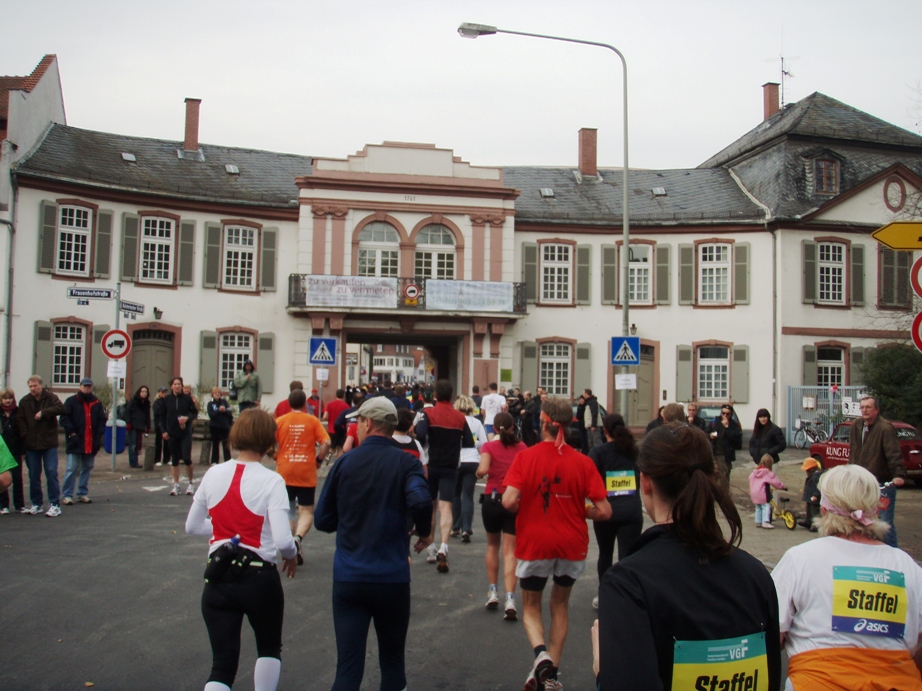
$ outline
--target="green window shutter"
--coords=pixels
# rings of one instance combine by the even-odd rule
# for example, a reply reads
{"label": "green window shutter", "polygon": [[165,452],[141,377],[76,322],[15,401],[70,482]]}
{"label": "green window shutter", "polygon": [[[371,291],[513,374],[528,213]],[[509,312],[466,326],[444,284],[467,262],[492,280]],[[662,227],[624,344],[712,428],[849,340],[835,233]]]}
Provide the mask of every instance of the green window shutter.
{"label": "green window shutter", "polygon": [[853,306],[859,306],[864,305],[865,301],[864,259],[865,255],[865,246],[854,243],[851,247],[851,287],[850,304]]}
{"label": "green window shutter", "polygon": [[521,368],[520,379],[522,390],[528,390],[535,392],[538,385],[538,347],[536,342],[528,341],[521,342]]}
{"label": "green window shutter", "polygon": [[260,333],[258,336],[258,349],[257,354],[258,368],[263,394],[273,393],[274,387],[274,380],[275,358],[274,349],[275,337],[273,333]]}
{"label": "green window shutter", "polygon": [[571,393],[571,397],[575,398],[587,388],[592,388],[591,364],[591,343],[579,343],[576,347],[576,354],[573,381]]}
{"label": "green window shutter", "polygon": [[[803,285],[802,287],[803,303],[807,304],[816,302],[817,296],[817,247],[815,242],[805,240],[803,243],[802,253],[803,259]],[[815,378],[813,383],[808,385],[815,385]]]}
{"label": "green window shutter", "polygon": [[665,244],[657,244],[655,247],[655,304],[670,304],[670,246]]}
{"label": "green window shutter", "polygon": [[576,304],[590,304],[591,300],[591,246],[587,245],[578,245],[576,248]]}
{"label": "green window shutter", "polygon": [[676,400],[682,402],[688,402],[693,400],[693,385],[694,381],[693,362],[693,350],[692,346],[684,345],[678,345],[677,350],[676,373]]}
{"label": "green window shutter", "polygon": [[734,403],[748,403],[749,397],[749,350],[748,346],[735,345],[732,349],[731,378],[731,397]]}
{"label": "green window shutter", "polygon": [[616,304],[618,295],[617,286],[617,247],[614,245],[601,245],[601,304]]}
{"label": "green window shutter", "polygon": [[204,386],[209,388],[219,384],[218,351],[218,335],[216,331],[200,331],[200,359],[199,382]]}
{"label": "green window shutter", "polygon": [[526,302],[530,303],[536,303],[538,294],[538,247],[536,243],[522,243],[522,281],[525,285]]}
{"label": "green window shutter", "polygon": [[94,276],[98,278],[102,278],[106,279],[110,277],[111,263],[111,255],[113,224],[113,219],[114,213],[110,210],[103,210],[98,212],[97,219],[97,229],[95,243],[95,251]]}
{"label": "green window shutter", "polygon": [[852,347],[850,350],[850,359],[849,378],[848,385],[855,386],[864,385],[864,374],[863,370],[865,358],[865,353],[866,349],[861,347]]}
{"label": "green window shutter", "polygon": [[817,360],[817,352],[815,347],[811,345],[805,345],[803,348],[803,377],[802,384],[805,386],[816,386],[818,381]]}
{"label": "green window shutter", "polygon": [[194,274],[194,251],[195,223],[192,221],[182,221],[180,224],[178,258],[177,259],[177,285],[192,285]]}
{"label": "green window shutter", "polygon": [[880,258],[879,295],[879,301],[881,306],[890,307],[895,306],[896,298],[896,252],[882,245],[879,246]]}
{"label": "green window shutter", "polygon": [[695,304],[695,246],[690,244],[679,244],[679,305],[691,305]]}
{"label": "green window shutter", "polygon": [[205,223],[204,263],[203,268],[203,288],[219,288],[221,279],[222,253],[222,225],[213,223]]}
{"label": "green window shutter", "polygon": [[125,213],[123,216],[123,238],[122,245],[121,280],[126,281],[136,281],[138,277],[139,239],[139,230],[140,218],[136,215]]}
{"label": "green window shutter", "polygon": [[101,345],[103,337],[110,328],[108,324],[94,324],[92,330],[91,362],[90,375],[96,385],[103,383],[108,381],[107,373],[108,369],[108,359],[102,351]]}
{"label": "green window shutter", "polygon": [[38,272],[53,273],[55,266],[56,253],[57,207],[55,203],[48,201],[41,201],[39,237]]}
{"label": "green window shutter", "polygon": [[277,262],[278,228],[273,227],[262,229],[262,239],[260,265],[260,290],[265,291],[275,291],[277,288]]}
{"label": "green window shutter", "polygon": [[749,280],[750,247],[749,243],[735,243],[734,248],[734,304],[749,304],[750,301]]}
{"label": "green window shutter", "polygon": [[912,305],[912,291],[910,279],[911,267],[913,263],[913,253],[906,251],[900,251],[896,253],[896,265],[895,269],[896,277],[896,293],[895,304],[899,307],[910,309]]}
{"label": "green window shutter", "polygon": [[36,321],[34,328],[34,346],[32,371],[42,377],[46,386],[51,387],[53,378],[53,333],[54,327],[52,322]]}

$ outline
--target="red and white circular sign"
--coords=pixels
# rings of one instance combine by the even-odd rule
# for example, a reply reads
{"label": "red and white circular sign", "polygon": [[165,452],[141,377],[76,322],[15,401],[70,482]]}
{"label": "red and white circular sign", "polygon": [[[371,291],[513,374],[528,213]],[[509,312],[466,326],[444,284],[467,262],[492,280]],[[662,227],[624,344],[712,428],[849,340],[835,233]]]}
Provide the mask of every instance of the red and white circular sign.
{"label": "red and white circular sign", "polygon": [[120,359],[125,357],[131,351],[131,339],[127,332],[120,330],[109,330],[103,337],[101,343],[101,347],[104,354],[111,359]]}
{"label": "red and white circular sign", "polygon": [[418,298],[420,293],[420,288],[415,284],[408,284],[405,289],[405,295],[407,299],[413,300]]}
{"label": "red and white circular sign", "polygon": [[917,349],[922,353],[922,311],[916,315],[913,321],[911,331],[912,339]]}
{"label": "red and white circular sign", "polygon": [[918,257],[913,264],[911,268],[910,276],[912,288],[916,295],[922,298],[922,279],[922,257]]}

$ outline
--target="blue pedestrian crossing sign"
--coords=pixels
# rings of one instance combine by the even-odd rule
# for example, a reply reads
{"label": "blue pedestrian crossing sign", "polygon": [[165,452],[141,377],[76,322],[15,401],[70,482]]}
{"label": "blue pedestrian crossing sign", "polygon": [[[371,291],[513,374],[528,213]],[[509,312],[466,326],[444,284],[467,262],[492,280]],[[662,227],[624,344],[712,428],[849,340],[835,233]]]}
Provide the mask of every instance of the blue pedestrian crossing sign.
{"label": "blue pedestrian crossing sign", "polygon": [[619,365],[636,366],[640,364],[640,337],[622,337],[612,337],[611,342],[611,365]]}
{"label": "blue pedestrian crossing sign", "polygon": [[336,338],[319,337],[311,337],[309,345],[309,364],[330,366],[336,364],[337,346],[337,342]]}

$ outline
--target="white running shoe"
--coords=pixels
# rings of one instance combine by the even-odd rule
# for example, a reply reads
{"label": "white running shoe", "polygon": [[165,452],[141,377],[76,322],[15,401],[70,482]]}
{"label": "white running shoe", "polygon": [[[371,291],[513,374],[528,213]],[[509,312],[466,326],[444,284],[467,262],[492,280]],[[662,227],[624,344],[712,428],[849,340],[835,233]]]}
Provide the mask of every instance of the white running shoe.
{"label": "white running shoe", "polygon": [[29,514],[34,515],[38,515],[43,513],[43,505],[33,505],[28,511]]}
{"label": "white running shoe", "polygon": [[547,652],[541,652],[535,659],[533,667],[529,674],[524,685],[523,691],[537,691],[544,688],[548,673],[553,665],[552,659]]}
{"label": "white running shoe", "polygon": [[509,621],[517,621],[517,612],[514,597],[507,597],[505,602],[504,613],[504,620]]}
{"label": "white running shoe", "polygon": [[437,548],[434,544],[430,544],[427,550],[427,557],[426,561],[429,563],[437,563]]}
{"label": "white running shoe", "polygon": [[600,597],[596,596],[593,599],[592,604],[593,608],[597,610],[599,607],[599,598]]}
{"label": "white running shoe", "polygon": [[190,483],[187,487],[186,494],[189,495],[194,495],[195,491],[194,487],[194,483]]}
{"label": "white running shoe", "polygon": [[485,606],[487,609],[494,610],[498,608],[499,602],[497,591],[493,589],[488,589],[488,598]]}
{"label": "white running shoe", "polygon": [[48,517],[58,517],[62,515],[62,512],[60,508],[57,504],[51,504],[48,510],[45,515]]}
{"label": "white running shoe", "polygon": [[178,496],[180,487],[178,483],[174,483],[170,493],[171,496]]}
{"label": "white running shoe", "polygon": [[761,527],[767,529],[774,529],[774,527],[771,523],[765,522],[766,523],[762,523]]}

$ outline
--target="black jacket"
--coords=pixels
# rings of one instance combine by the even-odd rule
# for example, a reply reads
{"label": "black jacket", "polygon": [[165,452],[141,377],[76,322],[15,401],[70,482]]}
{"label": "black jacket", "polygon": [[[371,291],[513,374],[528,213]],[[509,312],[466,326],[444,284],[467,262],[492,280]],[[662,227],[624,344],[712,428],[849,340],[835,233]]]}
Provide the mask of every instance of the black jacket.
{"label": "black jacket", "polygon": [[[603,691],[616,688],[655,691],[671,688],[676,641],[714,641],[764,635],[768,678],[758,682],[758,689],[779,689],[781,680],[781,659],[777,597],[771,576],[763,564],[741,549],[735,549],[727,558],[703,559],[674,536],[667,526],[654,526],[643,533],[631,549],[631,553],[606,572],[599,587],[600,659],[599,688]],[[709,683],[699,688],[715,688]]]}
{"label": "black jacket", "polygon": [[591,396],[585,400],[585,404],[590,410],[591,419],[589,426],[592,427],[600,427],[599,413],[599,409],[597,397]]}
{"label": "black jacket", "polygon": [[[186,434],[191,434],[193,422],[198,417],[198,410],[191,396],[181,393],[177,396],[170,392],[164,397],[165,405],[165,411],[164,415],[165,425],[165,431],[172,437],[180,437]],[[180,428],[178,418],[184,416],[189,418],[184,429]]]}
{"label": "black jacket", "polygon": [[750,438],[749,445],[749,453],[755,463],[758,464],[765,453],[771,455],[775,463],[779,462],[779,454],[786,449],[786,443],[783,432],[779,426],[769,421],[767,426],[763,427],[758,437],[754,435]]}
{"label": "black jacket", "polygon": [[[209,417],[211,427],[222,429],[229,429],[233,419],[233,414],[229,402],[222,398],[217,400],[211,398],[206,405],[206,410]],[[218,409],[222,406],[226,409],[222,412]]]}
{"label": "black jacket", "polygon": [[[37,399],[29,392],[18,402],[21,414],[17,421],[23,441],[25,450],[43,450],[58,447],[58,416],[64,413],[64,405],[56,395],[47,389],[43,389]],[[35,420],[35,414],[39,411],[43,412],[40,420]]]}
{"label": "black jacket", "polygon": [[149,399],[138,399],[133,397],[126,405],[127,421],[132,430],[144,432],[148,432],[151,428],[151,403]]}
{"label": "black jacket", "polygon": [[155,431],[163,433],[162,432],[166,430],[165,411],[166,413],[165,402],[165,398],[160,398],[158,397],[153,400],[151,407],[153,422]]}
{"label": "black jacket", "polygon": [[[589,455],[594,462],[603,480],[606,481],[607,473],[628,473],[633,475],[633,493],[607,497],[612,509],[611,521],[642,523],[643,519],[640,494],[639,479],[636,466],[636,460],[624,455],[618,450],[615,442],[607,442],[591,449]],[[605,487],[608,491],[608,482]]]}
{"label": "black jacket", "polygon": [[709,433],[716,431],[718,436],[714,439],[710,439],[714,455],[722,455],[729,464],[735,461],[735,450],[741,445],[742,437],[742,431],[737,423],[731,419],[728,427],[724,427],[719,418],[715,418],[711,423],[709,427]]}
{"label": "black jacket", "polygon": [[9,415],[0,412],[0,425],[2,425],[2,437],[14,459],[20,460],[24,452],[24,447],[17,420],[22,415],[21,410],[18,406],[13,409]]}
{"label": "black jacket", "polygon": [[[93,393],[87,394],[79,393],[66,399],[64,406],[64,412],[60,417],[60,422],[65,431],[66,441],[66,454],[96,454],[100,448],[106,427],[106,413],[99,399]],[[87,429],[88,417],[90,428]]]}

